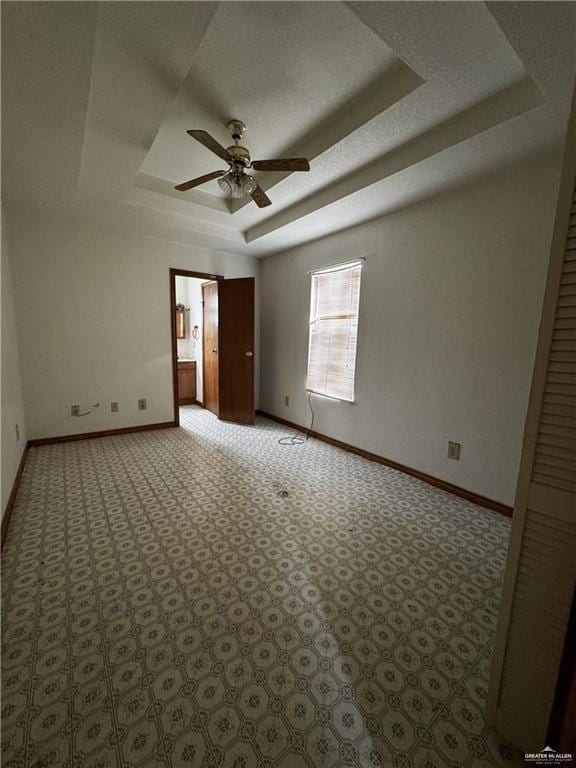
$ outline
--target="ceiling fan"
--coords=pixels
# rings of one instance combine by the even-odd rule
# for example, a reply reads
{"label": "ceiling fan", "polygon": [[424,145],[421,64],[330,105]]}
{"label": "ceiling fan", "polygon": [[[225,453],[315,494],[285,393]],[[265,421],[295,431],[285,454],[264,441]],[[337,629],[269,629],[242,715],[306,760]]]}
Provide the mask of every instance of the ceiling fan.
{"label": "ceiling fan", "polygon": [[177,185],[175,189],[179,191],[185,191],[217,178],[221,189],[233,198],[241,198],[246,195],[250,195],[256,204],[261,208],[270,205],[271,201],[253,177],[245,171],[250,168],[256,171],[309,171],[310,167],[307,159],[303,158],[263,160],[251,162],[249,151],[238,143],[246,131],[246,125],[238,120],[230,120],[227,125],[235,144],[227,148],[222,147],[208,132],[201,130],[188,130],[188,134],[229,164],[229,169],[216,171]]}

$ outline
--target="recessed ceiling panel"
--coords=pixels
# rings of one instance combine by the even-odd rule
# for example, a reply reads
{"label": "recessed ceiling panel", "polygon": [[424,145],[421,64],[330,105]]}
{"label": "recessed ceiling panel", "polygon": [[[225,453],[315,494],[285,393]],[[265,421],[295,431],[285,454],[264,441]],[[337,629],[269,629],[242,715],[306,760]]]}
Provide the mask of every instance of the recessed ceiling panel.
{"label": "recessed ceiling panel", "polygon": [[[331,115],[337,114],[371,81],[387,72],[398,60],[387,46],[345,6],[339,3],[275,3],[224,3],[220,5],[196,54],[190,71],[141,168],[143,173],[177,183],[226,166],[220,160],[186,134],[187,129],[196,128],[207,130],[226,147],[233,142],[224,126],[234,116],[249,126],[243,142],[249,149],[253,159],[281,156]],[[212,181],[201,188],[205,193],[220,194],[217,183]]]}
{"label": "recessed ceiling panel", "polygon": [[[3,202],[33,205],[96,221],[115,229],[262,256],[386,212],[500,165],[506,159],[530,158],[546,149],[562,147],[574,83],[576,30],[573,3],[525,3],[383,2],[153,2],[2,3],[3,135]],[[207,129],[224,146],[231,142],[225,123],[235,116],[249,126],[244,142],[255,159],[306,156],[312,161],[310,173],[256,174],[273,205],[261,210],[248,197],[237,201],[221,197],[215,182],[178,194],[174,185],[226,166],[220,159],[185,134],[191,128]]]}

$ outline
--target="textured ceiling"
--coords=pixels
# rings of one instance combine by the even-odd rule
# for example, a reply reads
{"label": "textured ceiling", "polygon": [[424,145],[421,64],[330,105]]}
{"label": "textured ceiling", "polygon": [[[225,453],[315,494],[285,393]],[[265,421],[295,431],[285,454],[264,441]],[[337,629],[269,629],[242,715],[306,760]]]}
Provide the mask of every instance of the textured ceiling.
{"label": "textured ceiling", "polygon": [[[11,2],[2,4],[2,104],[3,200],[76,214],[112,227],[239,253],[266,255],[385,213],[516,161],[561,148],[574,78],[576,42],[575,3],[329,2],[239,2]],[[254,158],[307,155],[311,162],[310,173],[260,173],[258,178],[274,205],[260,210],[250,200],[232,201],[223,197],[215,181],[182,194],[173,185],[226,165],[185,133],[192,128],[208,130],[226,147],[230,142],[225,125],[234,116],[249,125],[244,142]]]}
{"label": "textured ceiling", "polygon": [[[366,85],[376,79],[381,81],[388,70],[397,60],[388,47],[377,37],[344,5],[335,3],[266,4],[237,2],[219,6],[194,57],[192,67],[160,128],[141,169],[144,173],[176,182],[181,181],[183,170],[195,175],[207,173],[224,164],[185,133],[192,126],[201,126],[212,133],[226,146],[233,143],[225,128],[227,120],[236,116],[249,126],[244,142],[252,149],[253,158],[286,156],[323,122],[346,110],[349,100],[361,92]],[[214,183],[202,189],[211,193],[220,188]],[[345,51],[333,42],[339,40],[346,40]]]}

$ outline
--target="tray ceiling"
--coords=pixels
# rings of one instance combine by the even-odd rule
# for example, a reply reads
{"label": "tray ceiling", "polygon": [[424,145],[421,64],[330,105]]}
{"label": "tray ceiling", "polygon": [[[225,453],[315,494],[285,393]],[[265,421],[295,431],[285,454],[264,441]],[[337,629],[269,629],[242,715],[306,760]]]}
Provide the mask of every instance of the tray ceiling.
{"label": "tray ceiling", "polygon": [[[3,200],[51,208],[140,233],[236,252],[263,256],[383,214],[479,175],[497,171],[504,163],[556,150],[562,145],[574,76],[576,41],[574,3],[527,3],[518,3],[370,2],[228,2],[38,3],[2,3],[3,141]],[[261,173],[257,177],[274,204],[260,210],[249,200],[232,201],[223,197],[215,181],[182,194],[175,191],[174,184],[225,167],[219,159],[185,134],[191,127],[207,130],[226,147],[231,142],[224,125],[234,116],[249,126],[244,141],[254,159],[304,155],[312,161],[310,173]]]}

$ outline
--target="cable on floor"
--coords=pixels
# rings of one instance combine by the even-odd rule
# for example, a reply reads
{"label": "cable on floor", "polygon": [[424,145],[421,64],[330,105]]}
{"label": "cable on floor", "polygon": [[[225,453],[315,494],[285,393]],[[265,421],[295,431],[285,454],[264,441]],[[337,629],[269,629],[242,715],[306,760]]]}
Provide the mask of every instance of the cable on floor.
{"label": "cable on floor", "polygon": [[312,407],[311,398],[312,392],[308,391],[308,404],[311,414],[311,421],[309,427],[305,432],[301,431],[297,431],[294,435],[281,438],[277,442],[281,445],[300,445],[305,443],[309,439],[314,423],[315,415]]}

